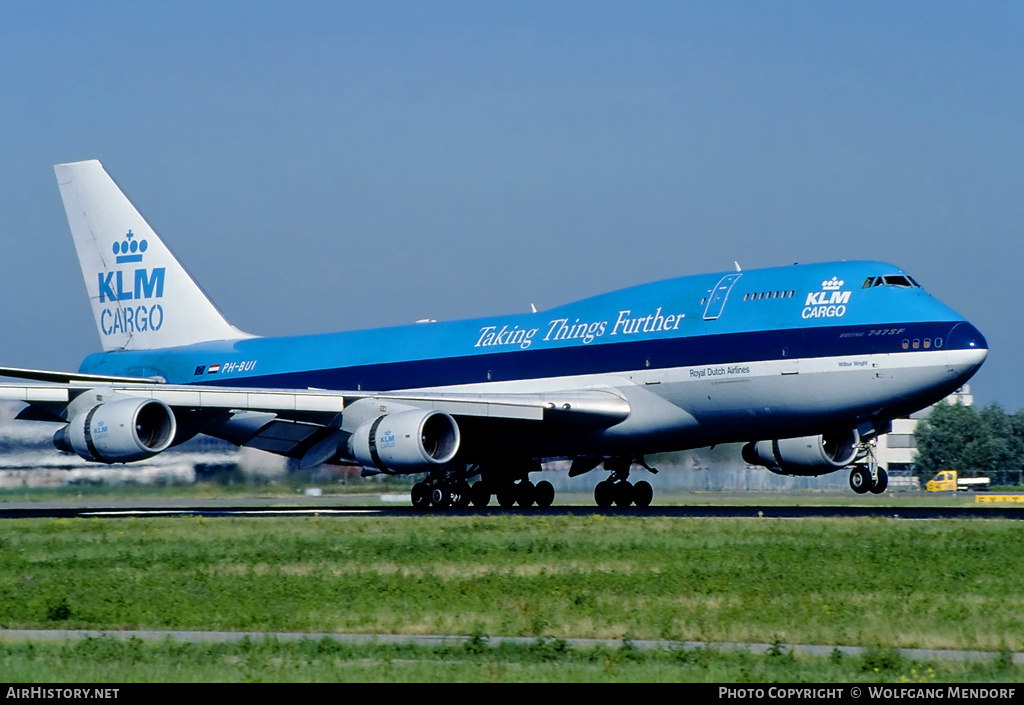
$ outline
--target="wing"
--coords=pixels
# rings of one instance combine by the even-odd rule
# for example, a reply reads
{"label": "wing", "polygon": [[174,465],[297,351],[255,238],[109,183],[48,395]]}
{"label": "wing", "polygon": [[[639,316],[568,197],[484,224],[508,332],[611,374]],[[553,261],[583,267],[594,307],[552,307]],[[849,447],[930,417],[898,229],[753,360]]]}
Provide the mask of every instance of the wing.
{"label": "wing", "polygon": [[[524,423],[541,430],[581,432],[608,427],[625,419],[631,411],[627,400],[607,390],[587,390],[531,394],[465,393],[425,390],[410,392],[379,392],[174,385],[143,379],[6,368],[0,368],[0,374],[41,381],[37,384],[0,385],[0,399],[25,402],[29,405],[17,418],[67,423],[64,450],[71,450],[88,459],[109,462],[128,462],[146,457],[201,433],[300,460],[302,467],[327,462],[349,462],[397,472],[423,472],[440,458],[410,443],[429,444],[430,428],[445,432],[443,417],[458,447],[460,425],[489,435],[518,432]],[[149,444],[146,438],[156,438],[160,428],[169,429],[170,438]],[[395,435],[393,448],[388,445],[388,433]],[[392,425],[407,432],[393,434]]]}

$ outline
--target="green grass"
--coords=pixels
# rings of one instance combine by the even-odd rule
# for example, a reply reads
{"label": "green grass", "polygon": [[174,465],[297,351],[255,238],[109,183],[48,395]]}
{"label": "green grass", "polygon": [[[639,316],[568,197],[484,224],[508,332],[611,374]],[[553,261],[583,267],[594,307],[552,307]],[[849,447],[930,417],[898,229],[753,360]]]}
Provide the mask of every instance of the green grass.
{"label": "green grass", "polygon": [[0,626],[7,628],[178,629],[582,637],[825,644],[1024,651],[1024,613],[1019,570],[1024,555],[1018,523],[1008,521],[758,520],[528,516],[463,517],[428,515],[406,518],[10,520],[0,524]]}

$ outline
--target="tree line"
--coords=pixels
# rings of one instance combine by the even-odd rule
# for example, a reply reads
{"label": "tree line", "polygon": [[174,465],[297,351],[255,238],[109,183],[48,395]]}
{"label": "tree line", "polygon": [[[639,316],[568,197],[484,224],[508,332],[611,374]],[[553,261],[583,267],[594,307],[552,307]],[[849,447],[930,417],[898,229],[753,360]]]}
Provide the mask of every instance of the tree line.
{"label": "tree line", "polygon": [[936,404],[927,417],[917,425],[914,435],[917,451],[914,474],[927,479],[943,469],[955,469],[963,476],[983,475],[991,478],[993,484],[1017,484],[1021,482],[1024,463],[1024,409],[1008,415],[999,404],[991,404],[979,409],[958,404]]}

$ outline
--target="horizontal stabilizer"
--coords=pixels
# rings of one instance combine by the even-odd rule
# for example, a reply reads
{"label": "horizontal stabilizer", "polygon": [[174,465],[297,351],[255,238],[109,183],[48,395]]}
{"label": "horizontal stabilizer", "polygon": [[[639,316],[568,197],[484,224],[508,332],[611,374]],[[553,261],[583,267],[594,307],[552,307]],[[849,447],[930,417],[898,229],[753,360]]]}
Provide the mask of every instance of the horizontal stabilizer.
{"label": "horizontal stabilizer", "polygon": [[96,384],[161,383],[165,381],[161,378],[140,378],[121,376],[87,374],[81,373],[0,367],[0,377],[6,377],[39,381],[60,384],[73,384],[77,383]]}

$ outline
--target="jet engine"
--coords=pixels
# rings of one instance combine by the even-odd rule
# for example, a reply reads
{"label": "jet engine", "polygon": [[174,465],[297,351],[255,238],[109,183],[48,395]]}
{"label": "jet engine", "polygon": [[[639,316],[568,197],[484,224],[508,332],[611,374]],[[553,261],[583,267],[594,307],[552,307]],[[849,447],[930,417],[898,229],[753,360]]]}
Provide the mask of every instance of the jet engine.
{"label": "jet engine", "polygon": [[119,400],[102,403],[80,412],[71,418],[68,424],[54,435],[53,443],[59,450],[75,453],[87,460],[108,463],[125,463],[149,458],[167,449],[175,438],[176,424],[174,414],[168,406],[159,400],[127,397]]}
{"label": "jet engine", "polygon": [[742,451],[743,460],[749,464],[765,466],[774,473],[783,475],[814,476],[830,473],[846,466],[853,462],[858,454],[860,439],[857,430],[851,430],[797,438],[752,442],[745,445]]}
{"label": "jet engine", "polygon": [[451,460],[459,449],[460,437],[458,425],[450,415],[436,410],[412,409],[380,416],[359,426],[349,441],[349,447],[352,457],[365,467],[376,468],[383,472],[391,474],[410,474],[429,471]]}

